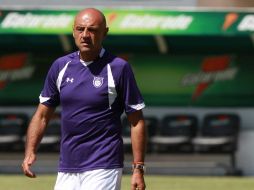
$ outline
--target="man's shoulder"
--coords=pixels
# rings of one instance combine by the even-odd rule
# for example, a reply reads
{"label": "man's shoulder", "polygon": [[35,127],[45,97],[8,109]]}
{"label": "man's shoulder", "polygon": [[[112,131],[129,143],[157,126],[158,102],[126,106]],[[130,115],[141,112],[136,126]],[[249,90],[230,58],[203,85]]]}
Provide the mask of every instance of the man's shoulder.
{"label": "man's shoulder", "polygon": [[61,64],[59,65],[63,64],[64,65],[69,62],[72,61],[78,57],[78,52],[76,51],[77,52],[73,52],[63,56],[59,57],[55,60],[56,64]]}
{"label": "man's shoulder", "polygon": [[107,60],[111,66],[122,67],[123,67],[127,64],[129,63],[126,61],[126,60],[119,56],[114,55],[108,52],[107,53],[107,59],[109,60]]}

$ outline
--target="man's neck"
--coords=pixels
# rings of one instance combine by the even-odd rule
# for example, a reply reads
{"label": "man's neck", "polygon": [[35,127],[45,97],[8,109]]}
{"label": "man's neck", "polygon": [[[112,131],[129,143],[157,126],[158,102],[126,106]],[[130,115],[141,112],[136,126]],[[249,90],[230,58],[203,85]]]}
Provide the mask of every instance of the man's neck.
{"label": "man's neck", "polygon": [[93,52],[80,52],[80,59],[86,62],[94,61],[94,60],[98,58],[101,50],[100,48],[99,50],[97,50]]}

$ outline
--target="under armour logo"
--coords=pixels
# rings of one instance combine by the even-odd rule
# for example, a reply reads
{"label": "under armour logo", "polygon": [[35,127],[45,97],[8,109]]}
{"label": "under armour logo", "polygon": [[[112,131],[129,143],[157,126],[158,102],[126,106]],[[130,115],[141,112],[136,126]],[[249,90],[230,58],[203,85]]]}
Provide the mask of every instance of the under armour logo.
{"label": "under armour logo", "polygon": [[75,78],[71,78],[67,77],[66,82],[68,83],[69,82],[73,83],[74,79]]}

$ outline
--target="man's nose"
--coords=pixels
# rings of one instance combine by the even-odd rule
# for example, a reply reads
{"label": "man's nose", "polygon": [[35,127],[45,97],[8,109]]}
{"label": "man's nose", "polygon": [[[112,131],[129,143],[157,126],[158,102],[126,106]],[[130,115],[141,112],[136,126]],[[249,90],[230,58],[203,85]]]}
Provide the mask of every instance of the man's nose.
{"label": "man's nose", "polygon": [[89,36],[89,32],[87,28],[85,28],[82,34],[83,37],[88,37]]}

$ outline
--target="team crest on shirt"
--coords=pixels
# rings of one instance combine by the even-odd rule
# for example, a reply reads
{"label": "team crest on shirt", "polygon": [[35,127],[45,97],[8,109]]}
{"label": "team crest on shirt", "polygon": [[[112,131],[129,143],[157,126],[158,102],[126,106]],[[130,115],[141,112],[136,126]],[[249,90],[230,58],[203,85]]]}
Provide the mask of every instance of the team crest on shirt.
{"label": "team crest on shirt", "polygon": [[105,78],[101,77],[94,77],[93,82],[94,87],[98,88],[102,86],[103,82],[103,79]]}

